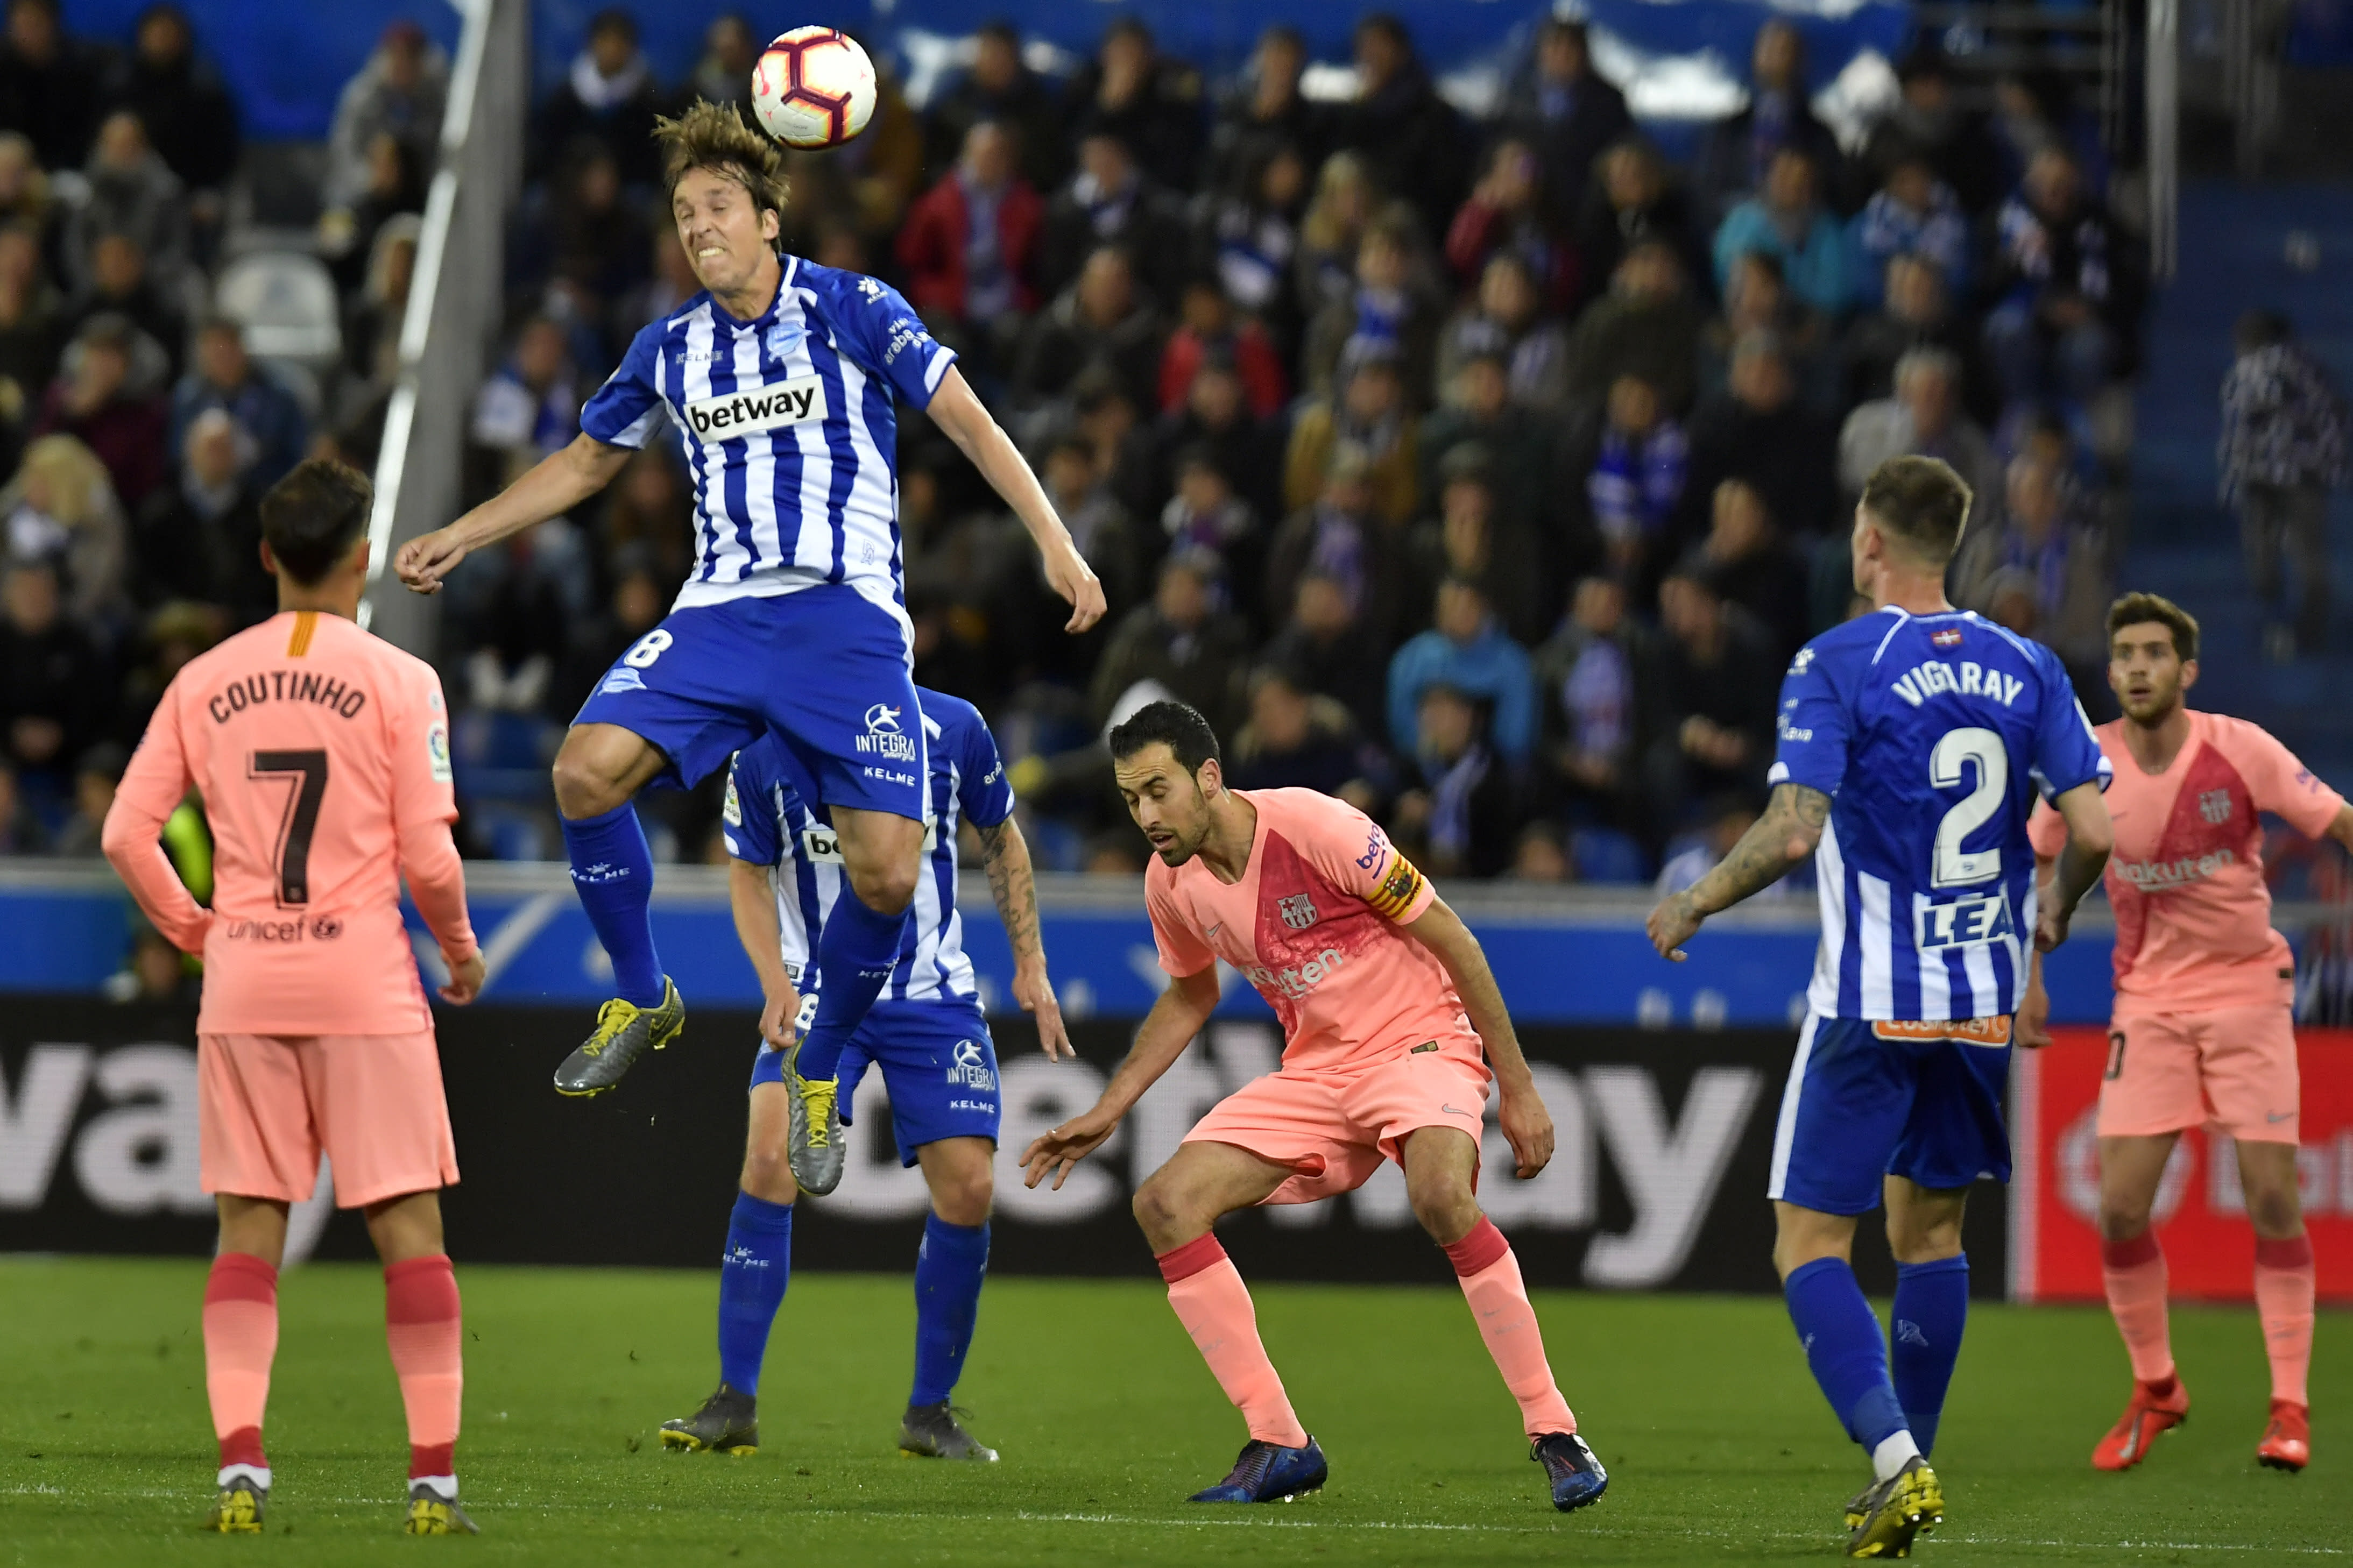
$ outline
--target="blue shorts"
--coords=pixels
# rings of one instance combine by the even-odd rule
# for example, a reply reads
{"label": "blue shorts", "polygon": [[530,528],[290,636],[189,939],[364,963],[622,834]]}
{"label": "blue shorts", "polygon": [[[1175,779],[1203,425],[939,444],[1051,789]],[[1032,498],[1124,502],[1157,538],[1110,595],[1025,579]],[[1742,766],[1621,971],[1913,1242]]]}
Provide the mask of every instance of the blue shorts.
{"label": "blue shorts", "polygon": [[2010,1057],[2009,1018],[1982,1031],[1992,1043],[1929,1033],[1946,1026],[1810,1016],[1803,1026],[1778,1121],[1767,1196],[1825,1214],[1861,1215],[1881,1205],[1883,1176],[1893,1173],[1936,1191],[1963,1188],[1979,1179],[2010,1180],[2011,1158],[2001,1101]]}
{"label": "blue shorts", "polygon": [[668,765],[653,784],[690,788],[725,765],[733,752],[770,730],[777,734],[827,805],[883,811],[920,821],[924,816],[925,737],[910,668],[908,639],[901,620],[847,584],[820,584],[786,595],[739,599],[673,611],[613,664],[574,721],[614,724],[638,734],[664,752]]}
{"label": "blue shorts", "polygon": [[[999,1078],[992,1039],[978,1005],[956,1001],[901,1002],[878,1000],[843,1051],[839,1070],[840,1112],[845,1124],[852,1121],[854,1093],[870,1063],[880,1068],[902,1166],[913,1166],[921,1145],[954,1137],[975,1136],[997,1141],[1001,1121]],[[783,1053],[763,1047],[755,1058],[750,1085],[783,1082]]]}

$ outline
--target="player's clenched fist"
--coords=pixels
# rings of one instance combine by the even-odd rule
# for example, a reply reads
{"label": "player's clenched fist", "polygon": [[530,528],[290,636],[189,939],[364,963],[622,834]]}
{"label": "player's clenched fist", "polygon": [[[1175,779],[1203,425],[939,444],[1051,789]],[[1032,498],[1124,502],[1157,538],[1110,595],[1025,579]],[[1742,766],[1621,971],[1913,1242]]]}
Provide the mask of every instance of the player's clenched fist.
{"label": "player's clenched fist", "polygon": [[1498,1121],[1514,1152],[1517,1178],[1524,1180],[1533,1179],[1547,1165],[1555,1152],[1556,1131],[1552,1118],[1532,1083],[1522,1089],[1504,1092],[1498,1112]]}
{"label": "player's clenched fist", "polygon": [[1051,1172],[1051,1189],[1059,1192],[1069,1171],[1082,1159],[1101,1146],[1117,1128],[1118,1119],[1096,1109],[1049,1131],[1032,1142],[1022,1154],[1026,1187],[1035,1188]]}
{"label": "player's clenched fist", "polygon": [[465,559],[469,552],[450,527],[418,535],[403,545],[396,554],[395,571],[404,584],[416,593],[430,595],[438,591],[447,576]]}

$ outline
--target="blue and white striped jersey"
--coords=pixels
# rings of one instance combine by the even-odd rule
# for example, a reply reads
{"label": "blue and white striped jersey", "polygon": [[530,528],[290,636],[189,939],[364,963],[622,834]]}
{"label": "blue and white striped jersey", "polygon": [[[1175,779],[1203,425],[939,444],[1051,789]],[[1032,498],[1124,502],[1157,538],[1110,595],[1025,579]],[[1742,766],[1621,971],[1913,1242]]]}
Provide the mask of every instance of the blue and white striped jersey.
{"label": "blue and white striped jersey", "polygon": [[1808,1005],[1818,1016],[1893,1020],[1961,1020],[2014,1013],[2022,992],[2035,918],[2034,856],[2025,829],[2038,788],[2048,798],[2095,779],[2104,790],[2113,775],[2055,654],[1968,611],[1915,616],[1892,606],[1820,635],[1799,651],[1783,685],[1777,756],[1769,782],[1810,785],[1834,801],[1816,857],[1822,936]]}
{"label": "blue and white striped jersey", "polygon": [[[1014,797],[993,738],[976,709],[960,699],[919,687],[929,761],[923,874],[917,882],[912,923],[882,998],[911,1001],[977,999],[974,970],[961,945],[961,920],[956,909],[958,823],[965,818],[984,828],[1002,822],[1013,812]],[[730,771],[722,829],[732,858],[772,868],[786,968],[797,986],[804,985],[814,943],[848,880],[825,806],[818,804],[803,770],[772,731],[736,754]]]}
{"label": "blue and white striped jersey", "polygon": [[903,297],[879,280],[786,256],[777,297],[757,320],[738,322],[705,291],[638,333],[618,367],[581,411],[581,430],[608,445],[642,449],[665,417],[675,426],[696,495],[697,563],[675,602],[678,608],[786,593],[822,583],[850,583],[879,605],[902,604],[894,395],[924,408],[956,356],[934,341]]}

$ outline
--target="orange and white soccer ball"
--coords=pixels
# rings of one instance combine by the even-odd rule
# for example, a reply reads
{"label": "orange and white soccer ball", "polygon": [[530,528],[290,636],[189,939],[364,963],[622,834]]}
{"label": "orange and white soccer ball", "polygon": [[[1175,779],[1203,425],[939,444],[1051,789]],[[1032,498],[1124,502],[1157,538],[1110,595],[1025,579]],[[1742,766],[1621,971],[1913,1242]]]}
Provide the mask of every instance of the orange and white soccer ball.
{"label": "orange and white soccer ball", "polygon": [[752,107],[761,125],[777,141],[795,149],[813,150],[838,146],[856,137],[867,125],[876,104],[876,78],[871,60],[860,44],[838,29],[810,25],[776,36],[758,59],[752,73]]}

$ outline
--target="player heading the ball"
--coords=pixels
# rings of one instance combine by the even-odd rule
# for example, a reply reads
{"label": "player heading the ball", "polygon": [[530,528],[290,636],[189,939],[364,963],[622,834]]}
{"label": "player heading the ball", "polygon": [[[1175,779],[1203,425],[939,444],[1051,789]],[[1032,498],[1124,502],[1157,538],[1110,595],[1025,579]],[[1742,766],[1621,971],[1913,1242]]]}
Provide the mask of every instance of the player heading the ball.
{"label": "player heading the ball", "polygon": [[554,784],[576,891],[614,967],[615,989],[586,1041],[556,1072],[558,1090],[582,1096],[610,1089],[641,1054],[679,1036],[683,1005],[658,960],[648,915],[653,862],[631,801],[642,787],[691,787],[771,730],[790,748],[832,817],[851,892],[827,922],[815,962],[822,1002],[786,1068],[797,1104],[791,1160],[800,1186],[823,1194],[839,1182],[842,1154],[835,1099],[838,1058],[897,961],[919,872],[925,766],[897,525],[896,402],[922,408],[976,465],[1032,534],[1051,587],[1073,606],[1067,630],[1082,633],[1104,614],[1104,595],[1026,462],[902,297],[878,280],[777,252],[786,193],[778,150],[728,107],[699,102],[656,130],[677,237],[703,290],[636,336],[619,366],[583,409],[581,435],[487,503],[400,548],[398,574],[416,592],[435,593],[470,552],[575,508],[612,481],[635,451],[668,432],[694,479],[695,566],[669,615],[617,659],[579,712],[554,763]]}
{"label": "player heading the ball", "polygon": [[1166,1280],[1170,1303],[1248,1425],[1249,1437],[1229,1474],[1193,1501],[1282,1501],[1325,1483],[1325,1457],[1300,1422],[1259,1337],[1250,1296],[1212,1229],[1221,1216],[1256,1205],[1304,1203],[1357,1189],[1388,1159],[1401,1166],[1413,1214],[1450,1258],[1485,1344],[1521,1410],[1533,1459],[1545,1467],[1552,1502],[1564,1512],[1599,1500],[1609,1481],[1556,1384],[1514,1253],[1474,1196],[1490,1085],[1500,1088],[1499,1119],[1522,1180],[1535,1177],[1553,1157],[1555,1135],[1480,943],[1419,872],[1359,810],[1310,789],[1229,790],[1215,734],[1202,715],[1184,703],[1150,702],[1108,735],[1117,786],[1156,855],[1145,886],[1161,968],[1172,978],[1094,1108],[1033,1141],[1023,1155],[1028,1185],[1066,1172],[1102,1143],[1206,1024],[1219,998],[1219,959],[1246,976],[1275,1010],[1286,1036],[1281,1071],[1257,1079],[1217,1105],[1134,1194],[1134,1212]]}

